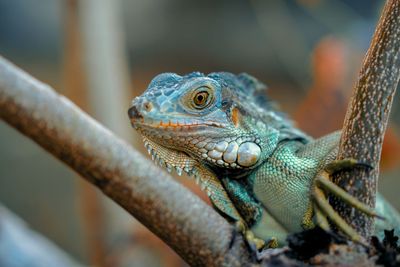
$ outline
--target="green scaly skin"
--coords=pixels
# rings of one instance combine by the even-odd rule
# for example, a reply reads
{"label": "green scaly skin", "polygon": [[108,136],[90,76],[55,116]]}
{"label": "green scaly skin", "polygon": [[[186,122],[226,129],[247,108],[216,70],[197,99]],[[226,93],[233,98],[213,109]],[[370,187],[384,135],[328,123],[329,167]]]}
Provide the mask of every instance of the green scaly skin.
{"label": "green scaly skin", "polygon": [[[363,239],[330,209],[325,194],[336,192],[342,200],[348,199],[350,195],[337,189],[329,180],[329,175],[325,168],[335,160],[341,132],[335,132],[319,139],[314,140],[293,126],[287,117],[275,109],[273,104],[265,97],[265,86],[253,77],[244,73],[237,75],[222,72],[209,74],[193,73],[183,76],[171,73],[160,74],[154,78],[143,95],[134,99],[129,114],[133,127],[142,134],[145,145],[155,161],[169,170],[175,169],[178,174],[185,172],[195,177],[210,198],[216,210],[229,220],[236,223],[238,229],[242,231],[249,243],[257,248],[262,248],[267,240],[269,246],[283,245],[287,234],[319,225],[326,229],[330,228],[326,217],[353,240],[363,243]],[[385,217],[386,221],[376,220],[376,234],[381,235],[383,229],[395,229],[399,231],[400,215],[378,194],[376,208],[376,213]],[[352,206],[374,217],[375,211],[354,199],[349,199]],[[347,163],[334,163],[336,167]],[[350,161],[351,166],[357,164]]]}

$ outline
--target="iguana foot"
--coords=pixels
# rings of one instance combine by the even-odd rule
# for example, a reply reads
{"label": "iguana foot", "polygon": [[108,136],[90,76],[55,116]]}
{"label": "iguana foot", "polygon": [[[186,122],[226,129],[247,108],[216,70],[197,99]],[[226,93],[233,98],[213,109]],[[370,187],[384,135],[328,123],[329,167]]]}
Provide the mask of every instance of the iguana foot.
{"label": "iguana foot", "polygon": [[265,241],[254,236],[253,232],[247,228],[247,227],[243,221],[237,221],[235,224],[235,226],[236,230],[242,234],[245,240],[251,249],[256,250],[260,250],[264,248],[266,244]]}
{"label": "iguana foot", "polygon": [[326,197],[326,194],[331,193],[354,208],[370,216],[382,218],[376,214],[375,210],[360,201],[335,184],[330,179],[330,175],[338,171],[356,166],[362,166],[372,168],[369,164],[361,163],[353,159],[345,159],[341,160],[335,161],[327,165],[325,169],[316,176],[315,183],[312,190],[312,194],[314,202],[314,210],[317,224],[324,230],[329,230],[329,224],[327,218],[328,218],[344,233],[353,241],[367,246],[366,240],[362,237],[338,214],[332,207]]}
{"label": "iguana foot", "polygon": [[236,231],[242,233],[246,242],[251,249],[257,252],[263,250],[261,249],[270,248],[274,248],[278,247],[278,243],[277,239],[273,237],[269,240],[266,242],[262,239],[255,237],[254,233],[250,230],[247,227],[243,221],[237,221],[235,224]]}
{"label": "iguana foot", "polygon": [[265,249],[266,248],[278,248],[279,246],[279,245],[278,241],[276,237],[271,237],[266,243]]}

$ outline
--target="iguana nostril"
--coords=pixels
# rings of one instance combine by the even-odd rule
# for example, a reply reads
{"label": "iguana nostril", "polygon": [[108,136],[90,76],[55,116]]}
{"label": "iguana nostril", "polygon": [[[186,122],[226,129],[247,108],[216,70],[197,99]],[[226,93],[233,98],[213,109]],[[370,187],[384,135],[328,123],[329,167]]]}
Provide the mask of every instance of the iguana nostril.
{"label": "iguana nostril", "polygon": [[151,102],[146,101],[143,103],[143,107],[146,112],[150,112],[152,110],[153,106]]}

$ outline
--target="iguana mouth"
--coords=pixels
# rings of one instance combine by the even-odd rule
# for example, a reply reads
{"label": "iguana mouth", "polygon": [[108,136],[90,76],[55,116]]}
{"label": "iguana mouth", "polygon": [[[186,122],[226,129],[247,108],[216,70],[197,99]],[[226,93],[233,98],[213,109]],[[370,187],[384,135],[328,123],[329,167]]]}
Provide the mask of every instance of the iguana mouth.
{"label": "iguana mouth", "polygon": [[190,123],[186,122],[181,123],[178,121],[175,123],[170,120],[167,121],[169,122],[160,121],[157,125],[156,123],[155,127],[162,128],[170,127],[175,128],[179,128],[184,127],[182,128],[189,127],[187,128],[196,127],[202,127],[209,126],[222,128],[224,125],[220,123],[214,122],[188,122]]}
{"label": "iguana mouth", "polygon": [[[199,128],[204,127],[209,127],[224,128],[227,126],[223,123],[212,121],[206,121],[201,119],[177,118],[153,118],[145,114],[138,109],[136,105],[134,105],[128,110],[128,114],[132,125],[135,129],[146,127],[158,129],[175,130],[190,130]],[[150,102],[146,102],[147,105],[150,105]]]}
{"label": "iguana mouth", "polygon": [[132,126],[136,129],[143,128],[157,129],[177,131],[181,130],[190,131],[194,131],[198,129],[209,127],[222,128],[226,128],[226,125],[216,122],[193,121],[177,120],[156,120],[148,119],[140,118],[142,119],[131,118],[131,122]]}

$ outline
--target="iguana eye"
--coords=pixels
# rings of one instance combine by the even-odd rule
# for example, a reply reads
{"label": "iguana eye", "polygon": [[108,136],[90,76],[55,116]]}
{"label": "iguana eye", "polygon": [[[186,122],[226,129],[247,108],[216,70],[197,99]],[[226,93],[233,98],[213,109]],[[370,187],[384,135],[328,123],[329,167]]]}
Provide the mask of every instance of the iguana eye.
{"label": "iguana eye", "polygon": [[213,97],[212,90],[209,88],[204,86],[199,88],[198,88],[193,92],[192,97],[192,104],[193,108],[198,109],[202,109],[207,107],[212,103]]}

